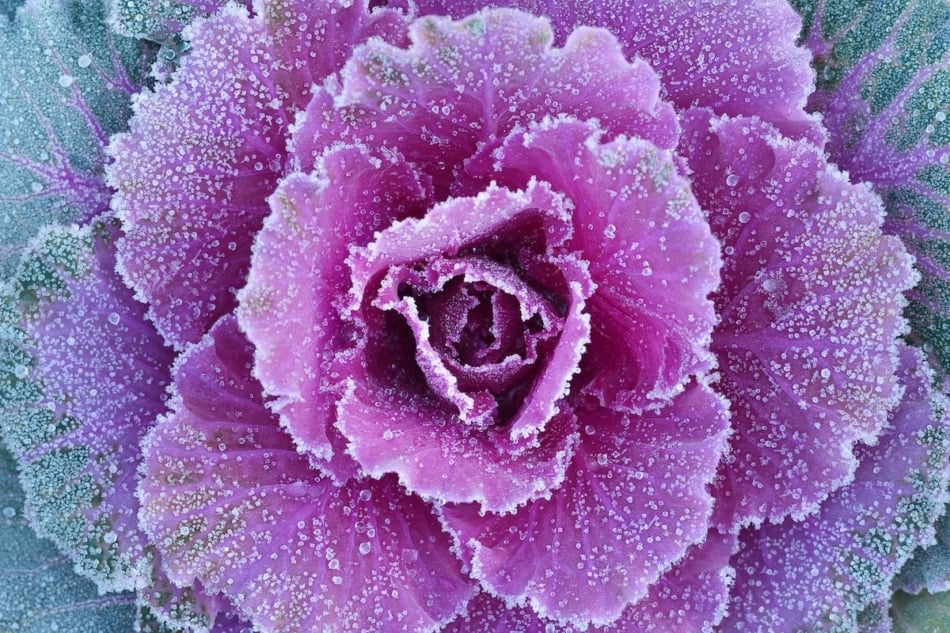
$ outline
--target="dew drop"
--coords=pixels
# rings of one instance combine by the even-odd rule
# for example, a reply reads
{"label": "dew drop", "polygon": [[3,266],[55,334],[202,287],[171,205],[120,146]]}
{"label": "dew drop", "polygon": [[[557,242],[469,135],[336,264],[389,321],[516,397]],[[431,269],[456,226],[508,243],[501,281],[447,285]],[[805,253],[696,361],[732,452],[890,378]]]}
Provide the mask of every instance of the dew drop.
{"label": "dew drop", "polygon": [[359,496],[361,500],[365,502],[369,501],[372,497],[372,493],[369,489],[364,489],[359,492]]}
{"label": "dew drop", "polygon": [[731,187],[735,187],[738,183],[739,179],[736,174],[729,174],[726,178],[725,182],[726,182],[727,186]]}
{"label": "dew drop", "polygon": [[16,516],[16,512],[15,508],[11,506],[3,507],[2,513],[5,518],[10,519],[14,518]]}
{"label": "dew drop", "polygon": [[342,577],[338,576],[333,576],[331,579],[334,585],[341,585],[343,581]]}
{"label": "dew drop", "polygon": [[607,455],[602,453],[598,455],[596,459],[597,459],[598,464],[602,466],[606,466],[608,462],[608,458]]}
{"label": "dew drop", "polygon": [[361,555],[366,555],[370,553],[371,549],[371,542],[364,542],[359,545],[358,549]]}
{"label": "dew drop", "polygon": [[112,311],[107,318],[109,323],[114,326],[118,325],[120,321],[120,317],[118,313]]}
{"label": "dew drop", "polygon": [[741,212],[738,216],[738,218],[739,222],[743,224],[748,223],[751,218],[751,215],[747,212]]}

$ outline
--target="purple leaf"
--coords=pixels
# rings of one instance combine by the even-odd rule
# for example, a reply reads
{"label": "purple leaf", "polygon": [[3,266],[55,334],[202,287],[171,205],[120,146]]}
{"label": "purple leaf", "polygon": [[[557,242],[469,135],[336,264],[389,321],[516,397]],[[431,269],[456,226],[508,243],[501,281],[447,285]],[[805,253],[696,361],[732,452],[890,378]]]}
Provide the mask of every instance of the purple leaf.
{"label": "purple leaf", "polygon": [[[210,19],[196,22],[183,32],[192,47],[171,82],[137,98],[131,132],[115,137],[108,151],[115,160],[109,171],[109,183],[118,190],[112,201],[126,233],[119,247],[120,269],[142,300],[149,302],[149,315],[168,342],[177,347],[198,340],[218,317],[235,309],[235,295],[247,275],[252,240],[269,211],[266,200],[290,167],[286,144],[295,113],[308,98],[312,84],[321,81],[356,43],[372,35],[397,31],[398,18],[388,11],[369,16],[362,1],[337,8],[336,3],[306,4],[309,22],[272,24],[266,16],[249,17],[245,10],[229,4]],[[319,51],[332,41],[337,61],[329,62]],[[321,37],[310,36],[319,20]]]}
{"label": "purple leaf", "polygon": [[140,486],[142,523],[166,558],[168,576],[181,585],[199,580],[207,590],[224,592],[262,633],[308,631],[316,621],[326,632],[379,630],[408,631],[431,629],[451,620],[474,592],[450,549],[450,541],[425,503],[401,489],[393,479],[350,481],[340,486],[308,463],[264,404],[259,384],[250,377],[251,351],[232,318],[221,321],[202,342],[190,348],[176,366],[174,408],[145,440],[144,478]]}
{"label": "purple leaf", "polygon": [[342,452],[345,446],[333,428],[343,375],[337,373],[340,356],[350,344],[354,329],[340,318],[341,304],[352,283],[346,261],[351,246],[368,243],[374,232],[425,207],[430,197],[411,167],[397,155],[384,162],[358,148],[344,147],[327,153],[313,176],[292,175],[270,199],[273,210],[257,239],[246,288],[240,293],[239,321],[256,348],[255,374],[272,400],[270,404],[300,449],[320,461],[342,480],[355,474],[355,465]]}
{"label": "purple leaf", "polygon": [[[691,546],[685,557],[678,562],[652,586],[647,597],[626,609],[620,619],[609,625],[586,628],[597,633],[665,633],[669,631],[685,631],[710,633],[725,613],[733,570],[727,563],[735,544],[735,537],[711,532],[703,544]],[[503,600],[481,592],[470,602],[466,612],[444,629],[444,633],[549,633],[554,630],[564,633],[578,633],[581,629],[540,618],[529,608],[507,605]]]}
{"label": "purple leaf", "polygon": [[842,630],[855,630],[863,610],[890,598],[892,579],[918,544],[933,541],[935,521],[947,500],[950,447],[950,428],[947,418],[947,397],[931,388],[933,376],[919,350],[904,347],[901,353],[900,379],[907,390],[903,402],[889,419],[889,424],[876,446],[856,449],[861,463],[851,484],[833,493],[816,513],[798,522],[788,518],[784,523],[744,531],[741,537],[741,549],[731,562],[738,572],[729,615],[724,625],[724,631],[798,631],[833,623]]}
{"label": "purple leaf", "polygon": [[595,125],[565,118],[544,120],[523,133],[513,134],[496,154],[500,181],[516,187],[536,178],[549,183],[573,203],[573,234],[568,246],[580,252],[589,265],[591,278],[598,287],[588,302],[592,332],[590,348],[582,361],[578,387],[604,405],[634,411],[661,405],[678,393],[693,374],[709,369],[713,362],[708,351],[711,331],[716,319],[709,296],[719,283],[719,246],[689,188],[689,183],[678,175],[671,155],[641,140],[624,138],[605,143]]}
{"label": "purple leaf", "polygon": [[411,46],[405,50],[375,39],[356,49],[342,73],[342,87],[328,86],[339,112],[328,113],[329,95],[315,97],[295,134],[294,149],[306,168],[310,160],[336,141],[395,148],[432,178],[437,198],[474,195],[491,181],[491,154],[514,129],[553,114],[565,113],[584,120],[596,118],[610,135],[623,133],[641,137],[667,149],[676,144],[677,128],[671,106],[658,99],[659,83],[655,74],[642,60],[626,61],[615,38],[601,29],[581,29],[560,48],[552,48],[553,34],[546,20],[515,11],[484,11],[459,22],[424,16],[410,27]]}
{"label": "purple leaf", "polygon": [[105,223],[82,229],[48,230],[41,234],[7,292],[13,313],[4,320],[23,329],[22,356],[6,367],[3,426],[4,439],[18,459],[33,523],[40,534],[49,537],[75,560],[78,570],[94,579],[105,590],[136,588],[152,573],[146,555],[147,541],[137,527],[135,490],[139,440],[163,409],[171,355],[144,319],[144,311],[114,272],[115,229]]}
{"label": "purple leaf", "polygon": [[856,441],[873,443],[900,393],[895,377],[897,338],[906,327],[900,313],[905,304],[900,293],[915,283],[910,259],[897,239],[881,235],[883,208],[868,186],[852,185],[842,173],[827,163],[821,150],[807,141],[791,141],[758,119],[721,118],[699,109],[684,115],[685,133],[681,147],[694,173],[692,181],[702,206],[710,210],[710,225],[723,244],[725,256],[721,287],[714,297],[720,320],[712,339],[723,377],[718,387],[732,403],[734,434],[731,439],[732,452],[722,467],[715,493],[719,501],[715,520],[724,530],[768,519],[776,522],[789,514],[799,517],[812,511],[833,489],[849,481],[856,465],[852,449]]}
{"label": "purple leaf", "polygon": [[[822,139],[820,128],[804,110],[805,100],[813,86],[813,72],[809,67],[809,54],[794,45],[800,26],[800,19],[784,0],[755,0],[744,2],[739,10],[712,2],[688,3],[675,0],[493,0],[486,3],[479,0],[414,0],[411,4],[422,14],[448,14],[458,19],[486,6],[503,6],[521,9],[551,18],[556,43],[561,44],[579,26],[586,25],[607,28],[623,45],[623,53],[629,59],[643,58],[661,78],[663,95],[679,109],[707,107],[719,114],[757,116],[776,125],[785,133],[796,137],[805,135],[814,140]],[[402,0],[388,4],[398,6],[411,3]]]}
{"label": "purple leaf", "polygon": [[692,384],[665,409],[635,416],[603,409],[574,409],[583,433],[564,483],[547,498],[533,501],[508,516],[482,512],[476,504],[443,506],[444,523],[452,530],[472,568],[472,575],[481,581],[486,589],[511,604],[528,604],[538,615],[577,625],[608,624],[619,618],[626,607],[645,598],[662,573],[685,554],[688,547],[705,539],[713,501],[705,487],[712,479],[729,430],[726,403],[703,384]]}

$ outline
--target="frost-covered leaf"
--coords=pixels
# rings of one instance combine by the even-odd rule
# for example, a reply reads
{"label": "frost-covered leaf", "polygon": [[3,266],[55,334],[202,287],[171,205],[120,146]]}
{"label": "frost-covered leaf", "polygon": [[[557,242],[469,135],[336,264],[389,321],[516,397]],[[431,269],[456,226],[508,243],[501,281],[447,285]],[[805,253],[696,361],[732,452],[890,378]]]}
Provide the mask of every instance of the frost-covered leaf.
{"label": "frost-covered leaf", "polygon": [[117,33],[129,37],[149,39],[161,43],[181,31],[186,24],[196,17],[209,14],[224,4],[227,0],[107,0],[108,4],[110,24]]}
{"label": "frost-covered leaf", "polygon": [[822,114],[830,135],[828,147],[831,158],[855,180],[870,182],[885,201],[888,214],[886,230],[902,237],[915,256],[924,279],[911,295],[912,303],[909,313],[916,340],[932,348],[944,369],[950,369],[950,5],[944,0],[792,0],[804,18],[803,42],[814,52],[819,84],[808,106]]}
{"label": "frost-covered leaf", "polygon": [[0,0],[0,15],[3,15],[12,20],[17,9],[17,8],[23,4],[25,0]]}
{"label": "frost-covered leaf", "polygon": [[893,577],[919,544],[933,541],[933,524],[946,502],[950,432],[946,396],[931,389],[932,374],[919,349],[907,347],[902,350],[900,376],[906,388],[905,399],[891,417],[877,445],[857,447],[856,452],[861,461],[853,483],[834,492],[816,513],[798,522],[788,518],[783,524],[771,524],[743,532],[739,552],[731,559],[737,573],[730,610],[723,628],[726,632],[826,631],[830,632],[877,631],[882,625],[881,605],[890,597]]}
{"label": "frost-covered leaf", "polygon": [[137,599],[140,615],[154,624],[142,623],[146,630],[178,630],[185,626],[206,632],[218,613],[230,607],[219,598],[207,595],[199,587],[180,589],[170,584],[161,569],[160,561],[138,525],[135,491],[140,454],[139,441],[163,409],[172,356],[144,315],[144,307],[133,300],[132,293],[115,273],[114,249],[117,232],[113,222],[97,220],[85,228],[63,227],[44,229],[27,250],[16,275],[1,289],[0,304],[0,425],[5,443],[19,462],[26,500],[25,514],[38,534],[51,538],[79,573],[92,579],[102,591],[141,589]]}
{"label": "frost-covered leaf", "polygon": [[680,148],[694,172],[691,180],[701,207],[710,210],[709,223],[723,244],[724,262],[721,285],[714,296],[720,321],[713,335],[712,349],[718,355],[723,378],[718,387],[732,402],[732,452],[720,466],[715,521],[724,526],[783,520],[786,515],[802,516],[816,509],[827,494],[850,479],[856,465],[852,450],[856,441],[872,443],[901,394],[896,376],[898,338],[907,326],[901,314],[905,301],[902,293],[916,282],[911,260],[898,238],[882,235],[883,208],[868,185],[855,185],[826,160],[821,148],[805,140],[790,140],[757,118],[720,118],[698,109],[683,114],[684,133]]}
{"label": "frost-covered leaf", "polygon": [[[585,628],[589,633],[669,633],[673,631],[688,633],[711,633],[725,613],[733,569],[726,564],[736,542],[736,537],[712,531],[703,544],[691,547],[687,554],[651,586],[649,594],[642,600],[627,608],[619,619],[611,624]],[[581,633],[582,629],[541,618],[528,607],[506,605],[504,601],[487,593],[479,593],[469,604],[466,611],[444,629],[444,633]]]}
{"label": "frost-covered leaf", "polygon": [[[143,51],[136,42],[113,36],[105,26],[102,3],[77,0],[31,0],[24,4],[11,22],[0,15],[0,87],[0,276],[12,273],[18,253],[39,227],[47,223],[87,220],[108,207],[110,193],[103,183],[102,170],[109,135],[123,128],[130,115],[129,98],[142,84]],[[0,12],[10,13],[15,3],[0,4]]]}
{"label": "frost-covered leaf", "polygon": [[946,633],[950,624],[950,592],[935,594],[924,593],[915,596],[898,591],[893,600],[891,608],[892,630],[896,633]]}
{"label": "frost-covered leaf", "polygon": [[719,114],[760,116],[793,136],[820,137],[817,125],[802,109],[812,80],[807,53],[794,45],[794,35],[799,29],[799,19],[784,0],[744,0],[739,3],[707,2],[686,2],[679,0],[397,0],[389,4],[416,6],[421,14],[445,14],[460,18],[486,6],[500,6],[517,8],[549,17],[559,46],[576,27],[584,25],[606,28],[618,38],[628,59],[644,59],[661,78],[664,96],[680,110],[695,106],[707,107]]}
{"label": "frost-covered leaf", "polygon": [[0,630],[19,633],[48,633],[59,631],[74,633],[131,632],[136,619],[135,596],[129,593],[100,596],[95,584],[75,574],[70,559],[61,554],[51,542],[39,539],[32,530],[24,514],[23,494],[19,487],[14,459],[0,446]]}
{"label": "frost-covered leaf", "polygon": [[116,159],[109,172],[110,183],[118,190],[112,201],[126,233],[118,249],[124,277],[149,304],[150,316],[167,340],[178,347],[199,340],[216,319],[235,308],[234,292],[244,284],[253,239],[269,211],[266,199],[289,168],[286,143],[296,111],[308,102],[312,87],[341,66],[355,44],[373,35],[395,37],[402,19],[393,11],[369,12],[365,0],[311,3],[304,0],[271,0],[260,4],[267,10],[252,16],[245,8],[230,4],[207,20],[198,20],[182,32],[192,48],[170,81],[138,97],[130,133],[115,136],[108,152]]}
{"label": "frost-covered leaf", "polygon": [[901,572],[898,585],[905,591],[915,593],[925,590],[932,593],[944,592],[950,590],[950,514],[945,513],[936,526],[936,542],[928,547],[917,551]]}
{"label": "frost-covered leaf", "polygon": [[[476,504],[445,505],[441,510],[444,522],[462,546],[463,558],[472,565],[472,575],[481,581],[484,589],[512,604],[528,605],[540,615],[583,628],[589,623],[608,624],[620,617],[624,610],[646,598],[664,571],[681,559],[689,547],[706,539],[712,502],[707,490],[726,439],[728,420],[725,401],[704,384],[693,383],[665,409],[630,416],[601,407],[592,411],[574,408],[583,433],[563,484],[547,499],[533,500],[508,515],[481,512]],[[643,612],[633,609],[642,618],[650,610],[647,604]]]}
{"label": "frost-covered leaf", "polygon": [[262,633],[386,631],[433,631],[456,616],[474,591],[450,549],[449,537],[442,531],[429,506],[397,485],[395,478],[351,480],[339,486],[300,455],[276,418],[265,406],[259,383],[250,376],[251,348],[231,317],[219,321],[200,343],[189,348],[176,367],[172,413],[162,418],[143,443],[142,523],[165,558],[168,576],[182,585],[199,580],[210,590],[223,591]]}
{"label": "frost-covered leaf", "polygon": [[74,559],[78,569],[108,590],[131,589],[144,584],[152,565],[145,538],[137,527],[135,489],[138,442],[163,407],[171,355],[155,332],[144,320],[144,307],[136,303],[114,270],[114,227],[98,222],[84,229],[45,229],[28,250],[15,277],[2,292],[2,372],[0,376],[0,425],[7,446],[18,460],[31,519],[40,534],[50,538]]}

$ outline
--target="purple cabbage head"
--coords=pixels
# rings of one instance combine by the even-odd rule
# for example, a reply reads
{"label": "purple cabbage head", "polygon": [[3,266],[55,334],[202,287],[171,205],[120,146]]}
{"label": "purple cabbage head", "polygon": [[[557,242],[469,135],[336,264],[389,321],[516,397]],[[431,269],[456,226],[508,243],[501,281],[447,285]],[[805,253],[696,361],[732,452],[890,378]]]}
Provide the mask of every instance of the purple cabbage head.
{"label": "purple cabbage head", "polygon": [[[793,630],[831,621],[851,630],[889,595],[891,578],[930,529],[946,487],[946,425],[922,354],[904,345],[903,295],[918,279],[900,239],[884,235],[881,198],[828,161],[821,118],[804,110],[814,82],[809,53],[795,44],[801,20],[785,2],[509,2],[501,8],[465,1],[395,3],[274,1],[225,6],[182,32],[190,47],[168,80],[136,98],[130,131],[112,138],[108,175],[116,224],[97,237],[98,282],[72,288],[72,305],[105,305],[136,339],[108,353],[157,368],[154,386],[124,408],[146,407],[146,422],[113,425],[93,395],[79,403],[77,442],[95,433],[122,438],[127,453],[114,467],[139,476],[128,538],[133,556],[156,561],[136,588],[170,587],[158,607],[167,626],[224,632],[453,631],[457,632]],[[60,391],[79,392],[100,378],[83,373],[62,377],[68,346],[40,345],[38,371]],[[31,327],[36,337],[56,342],[60,321],[40,314]],[[199,625],[176,616],[177,592],[204,611]],[[919,526],[903,521],[911,506],[921,512]]]}

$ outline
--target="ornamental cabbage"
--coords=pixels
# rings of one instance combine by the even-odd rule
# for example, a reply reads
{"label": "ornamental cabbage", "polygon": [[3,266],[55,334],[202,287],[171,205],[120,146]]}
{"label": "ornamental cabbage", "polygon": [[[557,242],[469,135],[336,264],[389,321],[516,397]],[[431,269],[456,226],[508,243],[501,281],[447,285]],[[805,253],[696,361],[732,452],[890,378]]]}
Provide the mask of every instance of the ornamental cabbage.
{"label": "ornamental cabbage", "polygon": [[136,590],[141,608],[168,630],[215,631],[765,631],[865,627],[886,608],[891,580],[918,545],[931,541],[948,484],[946,404],[923,352],[906,344],[905,295],[920,279],[900,238],[884,234],[884,205],[870,185],[854,181],[827,158],[829,132],[805,104],[814,86],[811,53],[795,44],[802,21],[784,1],[579,3],[561,7],[525,0],[498,7],[463,1],[390,3],[260,0],[247,7],[228,3],[205,17],[186,16],[175,61],[152,69],[156,84],[134,97],[129,128],[107,144],[111,207],[79,226],[44,229],[4,292],[18,357],[2,430],[34,496],[36,528],[73,553],[78,568],[108,590]]}

